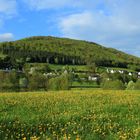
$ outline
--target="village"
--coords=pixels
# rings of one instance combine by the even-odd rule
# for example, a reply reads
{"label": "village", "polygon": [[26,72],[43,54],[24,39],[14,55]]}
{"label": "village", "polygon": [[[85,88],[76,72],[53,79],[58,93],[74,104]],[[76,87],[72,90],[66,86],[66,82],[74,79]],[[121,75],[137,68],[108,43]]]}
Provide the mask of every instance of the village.
{"label": "village", "polygon": [[[101,73],[89,73],[86,71],[78,72],[73,70],[69,70],[64,67],[63,67],[61,72],[56,70],[54,70],[50,72],[45,72],[42,74],[46,77],[54,77],[58,76],[62,73],[71,73],[75,74],[82,73],[87,76],[88,81],[96,81],[101,77]],[[131,77],[132,76],[134,75],[137,76],[138,79],[140,79],[140,72],[132,72],[125,70],[120,70],[122,69],[117,70],[109,68],[106,68],[105,72],[108,74],[113,74],[118,73],[122,75],[125,74]],[[9,73],[13,71],[16,71],[18,73],[25,73],[25,69],[19,70],[19,69],[17,70],[9,68],[5,68],[7,69],[1,69],[0,72],[4,72]],[[31,67],[29,71],[27,72],[30,74],[31,74],[37,71],[38,67]],[[82,77],[79,79],[83,80],[87,79]]]}

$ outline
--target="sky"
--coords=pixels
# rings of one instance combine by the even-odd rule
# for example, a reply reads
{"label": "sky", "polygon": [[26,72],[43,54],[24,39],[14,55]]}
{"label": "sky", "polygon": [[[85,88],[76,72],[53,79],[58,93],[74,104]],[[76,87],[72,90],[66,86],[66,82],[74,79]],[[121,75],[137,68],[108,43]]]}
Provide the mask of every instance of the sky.
{"label": "sky", "polygon": [[140,57],[140,0],[0,0],[0,42],[4,41],[8,41],[20,39],[25,37],[34,36],[51,36],[64,37],[82,40],[92,41],[100,44],[107,47],[112,47],[130,54]]}

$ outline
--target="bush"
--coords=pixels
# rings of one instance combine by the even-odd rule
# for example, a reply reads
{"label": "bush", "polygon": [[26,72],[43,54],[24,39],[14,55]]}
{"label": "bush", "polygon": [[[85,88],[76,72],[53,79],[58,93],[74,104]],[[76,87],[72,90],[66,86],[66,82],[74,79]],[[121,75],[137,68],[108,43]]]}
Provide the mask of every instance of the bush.
{"label": "bush", "polygon": [[45,78],[42,74],[36,73],[33,74],[28,77],[29,81],[29,82],[28,86],[29,90],[33,91],[43,89],[47,90],[47,78]]}
{"label": "bush", "polygon": [[134,90],[140,90],[140,79],[138,80],[137,81],[134,86]]}
{"label": "bush", "polygon": [[132,81],[130,81],[127,86],[126,90],[134,90],[135,83]]}
{"label": "bush", "polygon": [[49,79],[48,86],[49,89],[54,90],[59,90],[60,86],[59,85],[59,79],[60,78],[57,77]]}
{"label": "bush", "polygon": [[60,83],[59,83],[61,88],[59,89],[64,90],[68,90],[70,87],[70,82],[71,84],[70,78],[68,74],[64,74],[60,76]]}
{"label": "bush", "polygon": [[16,72],[12,71],[13,72],[7,73],[4,72],[0,73],[0,90],[3,91],[19,91],[19,76]]}
{"label": "bush", "polygon": [[48,88],[51,90],[68,90],[70,88],[70,84],[71,82],[68,74],[62,74],[61,76],[49,79]]}
{"label": "bush", "polygon": [[20,78],[19,81],[19,85],[21,89],[26,89],[28,86],[28,79],[24,77],[22,78]]}
{"label": "bush", "polygon": [[110,81],[106,80],[103,84],[102,82],[102,87],[103,89],[116,90],[124,90],[125,88],[125,87],[122,81],[117,80],[115,81]]}

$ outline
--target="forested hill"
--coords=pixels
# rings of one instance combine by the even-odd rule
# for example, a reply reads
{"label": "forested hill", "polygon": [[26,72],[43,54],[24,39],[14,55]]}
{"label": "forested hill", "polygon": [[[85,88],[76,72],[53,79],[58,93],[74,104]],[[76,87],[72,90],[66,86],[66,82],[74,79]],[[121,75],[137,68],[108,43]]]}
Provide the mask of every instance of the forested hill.
{"label": "forested hill", "polygon": [[[138,67],[140,66],[140,58],[133,56],[111,48],[107,48],[95,43],[91,42],[76,40],[64,38],[60,38],[48,36],[35,36],[37,37],[32,37],[26,38],[19,40],[10,42],[6,42],[0,43],[0,55],[1,65],[3,61],[4,63],[4,59],[8,61],[3,64],[4,65],[15,62],[22,59],[26,62],[37,62],[44,63],[44,62],[60,64],[80,64],[96,63],[96,65],[101,66],[121,67],[125,67],[126,68],[131,66],[134,65]],[[11,61],[13,62],[8,62]]]}

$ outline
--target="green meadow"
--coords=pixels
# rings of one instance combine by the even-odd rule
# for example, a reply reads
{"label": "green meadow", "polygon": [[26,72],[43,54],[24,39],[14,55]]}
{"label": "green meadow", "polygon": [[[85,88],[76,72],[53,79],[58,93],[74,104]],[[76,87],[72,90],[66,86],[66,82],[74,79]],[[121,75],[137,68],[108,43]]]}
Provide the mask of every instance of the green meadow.
{"label": "green meadow", "polygon": [[14,93],[0,93],[0,139],[3,140],[66,140],[132,140],[140,140],[140,91],[121,91],[95,90],[89,89],[81,90],[77,90],[65,91],[41,92]]}

